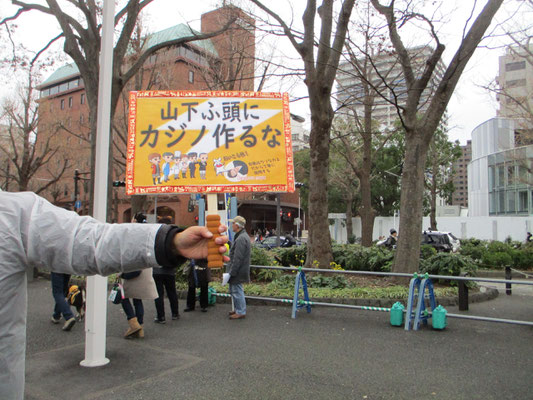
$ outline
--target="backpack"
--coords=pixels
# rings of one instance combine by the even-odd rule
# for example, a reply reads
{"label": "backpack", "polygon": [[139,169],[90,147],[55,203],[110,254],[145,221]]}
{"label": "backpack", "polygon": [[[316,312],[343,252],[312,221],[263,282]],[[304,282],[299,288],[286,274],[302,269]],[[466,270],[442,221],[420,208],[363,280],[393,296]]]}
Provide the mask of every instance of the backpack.
{"label": "backpack", "polygon": [[84,301],[84,296],[82,291],[79,286],[75,285],[71,285],[68,292],[67,296],[67,300],[69,304],[74,306],[76,307],[80,307],[83,305]]}

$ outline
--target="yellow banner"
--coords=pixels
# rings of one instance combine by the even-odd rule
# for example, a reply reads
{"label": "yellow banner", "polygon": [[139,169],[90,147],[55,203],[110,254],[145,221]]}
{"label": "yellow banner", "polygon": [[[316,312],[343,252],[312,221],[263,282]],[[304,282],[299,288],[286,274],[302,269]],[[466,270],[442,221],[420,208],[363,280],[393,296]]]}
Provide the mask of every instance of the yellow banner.
{"label": "yellow banner", "polygon": [[130,93],[129,122],[126,185],[126,194],[245,192],[294,192],[294,176],[288,95],[284,93],[206,91],[137,91]]}

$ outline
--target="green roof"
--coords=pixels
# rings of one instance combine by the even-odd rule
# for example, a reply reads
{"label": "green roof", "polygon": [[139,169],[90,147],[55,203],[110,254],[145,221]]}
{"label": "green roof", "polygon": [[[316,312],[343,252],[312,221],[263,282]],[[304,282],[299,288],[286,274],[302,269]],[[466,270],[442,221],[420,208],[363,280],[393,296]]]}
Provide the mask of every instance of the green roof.
{"label": "green roof", "polygon": [[37,86],[39,89],[50,85],[54,83],[63,81],[70,77],[74,77],[79,75],[79,70],[76,64],[72,63],[61,67],[52,73],[53,74],[43,82]]}
{"label": "green roof", "polygon": [[[188,36],[201,34],[201,32],[196,31],[184,24],[180,24],[155,33],[150,35],[147,39],[144,48],[149,48],[164,42]],[[210,53],[215,56],[219,56],[211,40],[206,39],[187,43],[197,47],[201,50],[207,53]]]}
{"label": "green roof", "polygon": [[[180,24],[149,35],[144,45],[144,48],[149,48],[164,42],[200,33],[183,24]],[[75,63],[71,63],[61,67],[52,73],[45,81],[38,85],[39,90],[40,89],[55,83],[63,81],[70,77],[73,77],[79,75],[79,70]],[[210,39],[204,39],[206,40],[195,41],[188,44],[193,45],[202,51],[208,53],[210,53],[216,57],[219,55]]]}

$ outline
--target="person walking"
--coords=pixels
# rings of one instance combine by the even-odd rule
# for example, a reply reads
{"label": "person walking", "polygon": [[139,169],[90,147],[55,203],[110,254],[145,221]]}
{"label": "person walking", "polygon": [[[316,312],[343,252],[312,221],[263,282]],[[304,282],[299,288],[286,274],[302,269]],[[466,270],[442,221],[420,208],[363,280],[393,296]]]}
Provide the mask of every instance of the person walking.
{"label": "person walking", "polygon": [[246,315],[246,302],[243,287],[243,283],[248,283],[250,279],[251,240],[249,236],[244,228],[246,224],[246,220],[242,216],[238,216],[230,220],[232,223],[232,229],[234,233],[234,238],[229,255],[230,260],[227,265],[226,272],[230,274],[229,282],[229,289],[234,305],[234,310],[230,312],[229,319],[244,319]]}
{"label": "person walking", "polygon": [[51,272],[50,277],[52,289],[52,294],[55,301],[54,311],[51,320],[52,323],[59,324],[62,315],[65,321],[62,330],[66,331],[70,331],[76,322],[76,320],[70,306],[66,300],[69,288],[70,274]]}
{"label": "person walking", "polygon": [[202,312],[207,312],[208,302],[208,285],[211,279],[209,270],[206,260],[190,260],[190,267],[188,275],[187,309],[186,307],[183,312],[190,312],[195,310],[196,296],[196,287],[200,288],[200,306]]}
{"label": "person walking", "polygon": [[[155,306],[157,315],[153,322],[164,324],[166,321],[165,315],[164,300],[165,290],[169,300],[172,316],[172,320],[176,320],[179,319],[178,297],[176,289],[176,267],[170,268],[159,268],[155,267],[153,270],[153,278],[155,282],[158,296],[155,300]],[[160,223],[171,224],[171,219],[168,217],[164,217],[159,220]]]}
{"label": "person walking", "polygon": [[[121,274],[121,278],[125,297],[122,301],[122,307],[126,315],[129,326],[123,337],[127,338],[136,337],[144,338],[144,331],[143,327],[144,317],[144,312],[143,299],[150,300],[157,298],[157,290],[152,275],[152,268],[140,270]],[[133,307],[129,300],[131,297],[133,301]]]}
{"label": "person walking", "polygon": [[157,298],[155,299],[156,315],[154,322],[164,324],[166,321],[164,299],[166,291],[170,306],[172,318],[173,321],[179,319],[179,315],[178,296],[176,288],[176,267],[172,268],[159,268],[155,267],[153,270],[153,280],[154,280],[157,292]]}

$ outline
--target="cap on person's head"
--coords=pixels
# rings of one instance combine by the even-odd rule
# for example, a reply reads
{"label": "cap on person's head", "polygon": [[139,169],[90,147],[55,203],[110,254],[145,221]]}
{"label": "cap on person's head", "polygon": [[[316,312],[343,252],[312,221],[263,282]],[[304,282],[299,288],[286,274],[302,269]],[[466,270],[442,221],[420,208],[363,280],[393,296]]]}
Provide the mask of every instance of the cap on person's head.
{"label": "cap on person's head", "polygon": [[242,228],[244,228],[246,224],[246,221],[244,217],[240,216],[236,216],[235,218],[231,219],[230,218],[230,222],[235,223],[241,227]]}
{"label": "cap on person's head", "polygon": [[137,212],[139,213],[135,214],[134,219],[135,219],[137,223],[146,223],[146,215],[141,212]]}
{"label": "cap on person's head", "polygon": [[390,233],[391,235],[395,233],[397,233],[397,232],[393,227],[391,230],[390,228]]}

